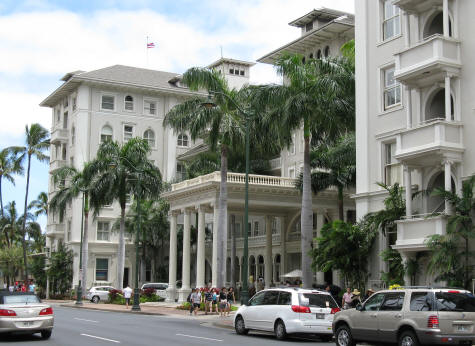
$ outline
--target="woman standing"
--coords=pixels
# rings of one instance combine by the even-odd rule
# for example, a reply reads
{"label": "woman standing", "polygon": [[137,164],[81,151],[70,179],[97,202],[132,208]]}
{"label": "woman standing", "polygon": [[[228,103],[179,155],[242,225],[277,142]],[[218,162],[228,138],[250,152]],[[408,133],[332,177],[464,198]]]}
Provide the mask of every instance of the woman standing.
{"label": "woman standing", "polygon": [[227,316],[229,316],[231,310],[232,304],[235,304],[235,296],[233,287],[230,287],[227,296],[227,309],[226,307]]}
{"label": "woman standing", "polygon": [[225,315],[226,310],[227,306],[227,291],[225,287],[223,287],[219,295],[219,306],[220,316],[224,317]]}

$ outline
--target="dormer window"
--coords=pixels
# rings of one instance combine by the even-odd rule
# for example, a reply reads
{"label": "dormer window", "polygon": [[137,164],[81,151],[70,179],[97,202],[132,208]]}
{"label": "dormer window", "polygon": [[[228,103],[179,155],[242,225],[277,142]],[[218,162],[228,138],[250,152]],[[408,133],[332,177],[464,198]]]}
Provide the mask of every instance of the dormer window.
{"label": "dormer window", "polygon": [[134,107],[134,104],[133,97],[129,95],[127,95],[126,97],[125,95],[124,106],[125,110],[132,111],[133,111]]}
{"label": "dormer window", "polygon": [[313,22],[310,22],[306,24],[305,27],[306,32],[308,32],[312,30],[313,28]]}

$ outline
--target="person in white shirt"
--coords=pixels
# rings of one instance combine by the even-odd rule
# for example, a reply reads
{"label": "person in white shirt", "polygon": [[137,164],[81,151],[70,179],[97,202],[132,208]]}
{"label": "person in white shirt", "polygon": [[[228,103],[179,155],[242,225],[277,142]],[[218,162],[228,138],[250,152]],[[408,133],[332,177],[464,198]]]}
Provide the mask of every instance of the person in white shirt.
{"label": "person in white shirt", "polygon": [[132,293],[133,290],[128,286],[123,290],[123,292],[126,304],[126,309],[128,309],[130,302],[130,300]]}

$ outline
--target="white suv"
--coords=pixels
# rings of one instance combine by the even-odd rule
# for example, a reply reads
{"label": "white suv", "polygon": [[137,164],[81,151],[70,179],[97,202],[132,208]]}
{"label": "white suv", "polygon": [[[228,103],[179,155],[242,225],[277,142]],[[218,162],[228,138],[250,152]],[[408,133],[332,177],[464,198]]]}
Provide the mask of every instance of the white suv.
{"label": "white suv", "polygon": [[101,301],[108,301],[109,299],[109,291],[113,290],[115,288],[111,286],[95,286],[90,288],[90,289],[87,293],[86,298],[92,302],[97,304]]}
{"label": "white suv", "polygon": [[251,330],[273,331],[276,337],[280,340],[284,339],[288,334],[297,333],[304,333],[318,335],[325,341],[330,341],[332,338],[332,325],[334,314],[340,310],[336,302],[330,294],[324,291],[295,288],[275,288],[261,291],[254,295],[246,305],[240,307],[236,313],[234,319],[234,324],[237,334],[244,335]]}

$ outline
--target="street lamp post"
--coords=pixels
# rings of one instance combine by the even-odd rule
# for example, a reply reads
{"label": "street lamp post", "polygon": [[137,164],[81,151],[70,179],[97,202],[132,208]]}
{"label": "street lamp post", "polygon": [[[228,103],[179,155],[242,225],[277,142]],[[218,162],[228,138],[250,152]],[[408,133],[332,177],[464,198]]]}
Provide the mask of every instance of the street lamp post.
{"label": "street lamp post", "polygon": [[82,298],[82,256],[83,236],[83,232],[84,212],[84,193],[83,191],[82,207],[81,224],[80,241],[79,262],[79,278],[77,290],[77,299],[75,304],[79,306],[83,305]]}

